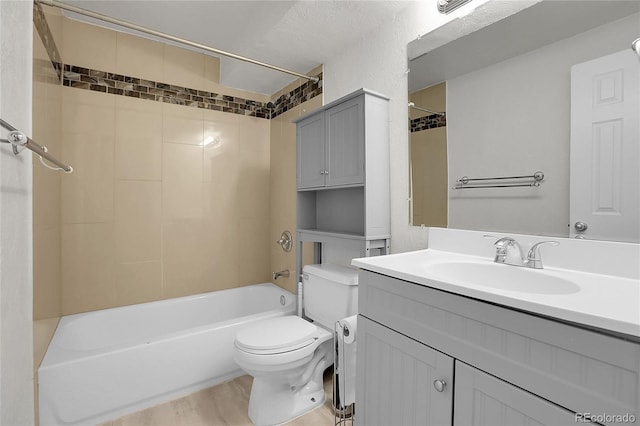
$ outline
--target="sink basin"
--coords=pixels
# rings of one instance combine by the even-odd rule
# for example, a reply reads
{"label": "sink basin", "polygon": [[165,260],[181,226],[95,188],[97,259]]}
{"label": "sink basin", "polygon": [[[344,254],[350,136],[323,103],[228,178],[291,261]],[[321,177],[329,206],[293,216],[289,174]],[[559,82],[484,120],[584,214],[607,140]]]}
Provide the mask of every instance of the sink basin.
{"label": "sink basin", "polygon": [[429,263],[426,271],[432,276],[444,282],[469,284],[516,292],[546,294],[569,294],[578,292],[581,288],[573,282],[544,272],[544,270],[536,270],[522,267],[493,263],[455,262]]}

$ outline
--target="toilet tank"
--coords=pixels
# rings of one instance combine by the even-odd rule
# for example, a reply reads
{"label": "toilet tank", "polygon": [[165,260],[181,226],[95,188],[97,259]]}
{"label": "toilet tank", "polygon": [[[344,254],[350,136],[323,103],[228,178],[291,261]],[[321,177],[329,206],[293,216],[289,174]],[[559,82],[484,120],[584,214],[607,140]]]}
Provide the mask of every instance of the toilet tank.
{"label": "toilet tank", "polygon": [[344,266],[329,264],[316,264],[303,266],[303,297],[306,316],[328,329],[333,330],[335,322],[341,319],[357,314],[358,294],[358,274],[357,270]]}

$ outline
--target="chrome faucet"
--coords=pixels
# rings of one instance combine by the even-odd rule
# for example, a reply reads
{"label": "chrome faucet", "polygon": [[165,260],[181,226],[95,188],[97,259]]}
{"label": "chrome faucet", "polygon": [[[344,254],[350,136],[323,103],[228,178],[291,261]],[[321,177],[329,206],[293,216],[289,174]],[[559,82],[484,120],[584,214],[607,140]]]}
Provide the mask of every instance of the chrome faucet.
{"label": "chrome faucet", "polygon": [[548,244],[556,246],[560,243],[556,241],[542,241],[537,243],[532,246],[528,253],[527,258],[524,263],[524,266],[535,269],[543,269],[543,265],[539,247],[544,244]]}
{"label": "chrome faucet", "polygon": [[523,266],[524,263],[522,250],[518,242],[514,239],[510,237],[503,237],[495,241],[494,245],[496,248],[494,262],[498,263],[502,263],[515,266]]}
{"label": "chrome faucet", "polygon": [[280,277],[284,277],[288,278],[290,276],[290,272],[287,268],[286,270],[279,271],[277,272],[273,272],[273,274],[272,276],[274,281]]}
{"label": "chrome faucet", "polygon": [[[497,239],[494,244],[496,250],[494,262],[515,266],[521,266],[536,269],[543,269],[542,261],[539,247],[544,244],[559,245],[558,241],[542,241],[534,244],[529,251],[525,259],[521,247],[517,241],[510,237],[503,237]],[[498,238],[491,235],[485,235],[485,237],[492,238]]]}

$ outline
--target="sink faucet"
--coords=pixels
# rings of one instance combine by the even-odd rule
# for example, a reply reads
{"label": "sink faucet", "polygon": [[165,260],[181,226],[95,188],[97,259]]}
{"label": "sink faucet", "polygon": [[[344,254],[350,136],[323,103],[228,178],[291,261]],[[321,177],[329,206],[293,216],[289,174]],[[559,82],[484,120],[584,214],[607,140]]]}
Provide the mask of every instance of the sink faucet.
{"label": "sink faucet", "polygon": [[556,246],[560,243],[556,241],[542,241],[537,243],[532,246],[528,253],[527,258],[524,263],[524,266],[535,269],[543,269],[543,265],[539,247],[544,244],[548,244]]}
{"label": "sink faucet", "polygon": [[[544,244],[559,245],[558,241],[542,241],[533,245],[525,258],[520,245],[516,240],[510,237],[503,237],[496,240],[494,244],[496,250],[494,262],[499,263],[516,266],[522,266],[534,269],[543,269],[542,261],[539,247]],[[497,238],[491,235],[485,235],[485,237],[492,238]]]}
{"label": "sink faucet", "polygon": [[496,250],[494,262],[498,263],[502,263],[515,266],[523,266],[524,262],[523,257],[522,250],[518,242],[514,239],[510,237],[501,237],[494,244]]}

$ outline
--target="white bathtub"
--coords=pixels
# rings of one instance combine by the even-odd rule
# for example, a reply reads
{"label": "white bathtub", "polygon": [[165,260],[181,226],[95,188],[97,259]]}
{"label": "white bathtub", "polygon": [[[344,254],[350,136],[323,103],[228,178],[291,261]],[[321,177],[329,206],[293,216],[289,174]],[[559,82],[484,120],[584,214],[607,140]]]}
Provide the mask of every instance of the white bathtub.
{"label": "white bathtub", "polygon": [[93,425],[209,387],[243,374],[233,360],[233,342],[238,329],[249,323],[272,317],[295,314],[296,304],[294,295],[270,283],[266,283],[204,294],[67,316],[61,319],[38,372],[40,425]]}

